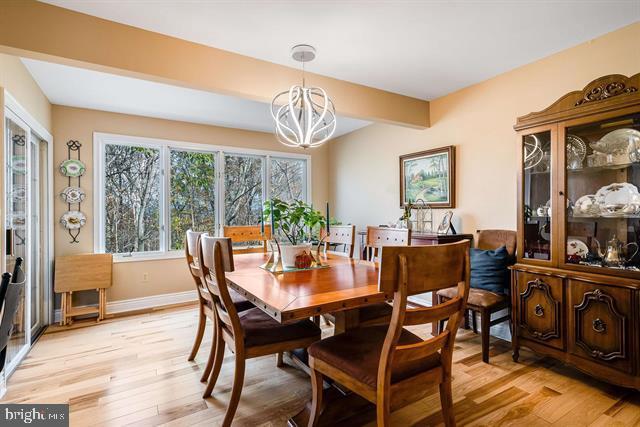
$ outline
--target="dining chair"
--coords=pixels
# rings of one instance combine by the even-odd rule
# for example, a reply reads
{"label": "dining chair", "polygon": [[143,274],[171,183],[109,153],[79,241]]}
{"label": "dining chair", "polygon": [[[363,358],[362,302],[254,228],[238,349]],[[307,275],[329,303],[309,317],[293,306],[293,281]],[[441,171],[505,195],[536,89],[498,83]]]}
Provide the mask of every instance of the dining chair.
{"label": "dining chair", "polygon": [[21,305],[20,296],[25,290],[26,277],[22,268],[23,259],[19,256],[15,262],[13,274],[8,273],[4,273],[0,282],[0,290],[2,298],[0,309],[2,312],[0,323],[0,374],[4,369],[6,360],[7,346],[13,329],[14,332],[16,316]]}
{"label": "dining chair", "polygon": [[[204,333],[207,317],[213,324],[215,321],[215,314],[213,310],[212,298],[204,286],[201,277],[201,267],[197,252],[200,237],[206,233],[187,230],[185,240],[185,254],[189,270],[194,281],[198,297],[199,307],[199,320],[194,343],[187,361],[193,361],[200,347]],[[213,366],[213,358],[215,354],[215,327],[213,331],[212,343],[205,369],[201,378],[202,382],[206,381]],[[254,305],[236,292],[232,292],[231,295],[237,310],[242,311],[254,307]]]}
{"label": "dining chair", "polygon": [[231,394],[223,422],[223,426],[229,426],[237,409],[243,385],[246,360],[251,358],[280,353],[300,348],[306,348],[321,337],[321,329],[308,319],[289,324],[281,324],[257,307],[239,313],[230,297],[230,290],[227,285],[223,260],[223,246],[231,247],[231,238],[218,238],[202,235],[199,249],[199,257],[202,261],[201,272],[203,280],[211,296],[216,314],[216,351],[213,368],[203,398],[211,396],[220,372],[226,346],[235,354],[235,370]]}
{"label": "dining chair", "polygon": [[[383,246],[411,246],[411,230],[405,229],[396,229],[384,227],[378,227],[368,226],[367,231],[365,248],[366,260],[374,262],[379,260],[379,252]],[[388,324],[391,319],[392,307],[386,303],[379,303],[366,306],[359,309],[358,318],[359,324],[364,326],[375,325]]]}
{"label": "dining chair", "polygon": [[[353,258],[355,246],[355,225],[331,225],[328,235],[326,235],[324,247],[324,253],[334,255],[347,257],[351,259]],[[334,250],[330,250],[331,245],[343,248],[343,251]]]}
{"label": "dining chair", "polygon": [[[356,328],[312,344],[308,349],[311,372],[312,396],[311,415],[309,425],[317,425],[322,408],[323,390],[323,377],[327,376],[376,405],[377,426],[390,426],[390,413],[422,398],[429,393],[432,384],[439,384],[441,405],[445,426],[455,426],[451,388],[451,367],[456,332],[464,314],[470,284],[469,240],[441,245],[408,247],[382,247],[378,287],[381,292],[394,293],[392,321],[388,326],[377,326]],[[407,308],[407,297],[413,295],[449,287],[456,284],[457,295],[446,303],[431,307]],[[423,339],[403,327],[427,324],[443,318],[450,318],[447,327],[435,336]]]}
{"label": "dining chair", "polygon": [[267,243],[271,237],[270,227],[266,227],[264,232],[261,231],[261,226],[223,226],[223,236],[231,238],[232,243],[239,243],[262,242],[262,246],[254,247],[233,248],[235,253],[251,253],[262,252],[266,253],[268,250]]}
{"label": "dining chair", "polygon": [[[511,329],[511,307],[509,294],[493,292],[484,289],[470,288],[467,305],[467,311],[464,316],[465,328],[468,328],[468,313],[471,313],[473,333],[478,333],[476,315],[479,315],[481,324],[482,358],[484,363],[489,363],[490,333],[490,327],[508,320]],[[509,255],[515,260],[517,233],[511,230],[478,230],[477,249],[492,250],[505,246]],[[456,292],[455,288],[439,290],[436,295],[437,303],[445,302],[455,296]],[[507,310],[506,314],[498,318],[491,320],[492,315],[503,310]],[[438,329],[442,329],[445,319],[438,322]]]}

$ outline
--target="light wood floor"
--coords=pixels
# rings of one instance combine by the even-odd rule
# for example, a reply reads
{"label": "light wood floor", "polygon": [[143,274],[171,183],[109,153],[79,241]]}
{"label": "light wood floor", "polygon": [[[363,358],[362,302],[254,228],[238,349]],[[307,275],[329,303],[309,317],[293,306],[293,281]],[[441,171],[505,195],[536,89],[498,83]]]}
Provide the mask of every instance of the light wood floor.
{"label": "light wood floor", "polygon": [[[201,396],[204,386],[199,380],[210,342],[208,334],[194,363],[185,361],[192,343],[197,317],[195,306],[169,310],[81,325],[75,323],[73,329],[51,328],[35,346],[26,360],[9,381],[9,390],[2,403],[70,403],[71,426],[131,425],[204,426],[220,425],[227,404],[233,373],[233,355],[228,352],[213,398],[203,400]],[[541,426],[546,425],[571,426],[625,426],[640,425],[640,393],[607,385],[548,359],[541,359],[524,350],[519,364],[511,362],[508,343],[498,340],[493,341],[491,364],[481,363],[479,337],[468,331],[460,331],[454,356],[454,376],[453,391],[458,425],[485,425],[493,427],[511,425]],[[251,426],[284,426],[287,418],[299,411],[310,395],[310,380],[301,372],[289,366],[278,370],[274,356],[255,359],[248,362],[244,389],[234,425]],[[394,414],[394,426],[440,425],[438,394],[434,394]],[[427,328],[415,332],[426,335]]]}

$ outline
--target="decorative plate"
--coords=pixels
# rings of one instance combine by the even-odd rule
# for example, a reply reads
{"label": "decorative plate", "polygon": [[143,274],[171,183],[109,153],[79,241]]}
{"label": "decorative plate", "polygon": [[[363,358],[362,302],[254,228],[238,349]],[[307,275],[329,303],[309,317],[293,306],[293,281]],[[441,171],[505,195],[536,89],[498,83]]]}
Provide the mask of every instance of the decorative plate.
{"label": "decorative plate", "polygon": [[25,212],[16,212],[10,214],[10,220],[11,226],[12,228],[20,230],[25,228],[26,224],[26,216]]}
{"label": "decorative plate", "polygon": [[27,164],[26,157],[22,155],[14,155],[12,158],[12,164],[11,162],[12,170],[15,172],[21,174],[25,174],[27,169]]}
{"label": "decorative plate", "polygon": [[604,216],[621,216],[627,214],[634,214],[638,209],[638,203],[640,200],[640,195],[636,186],[629,183],[614,183],[599,189],[595,194],[595,198]]}
{"label": "decorative plate", "polygon": [[61,216],[60,222],[65,228],[69,230],[73,230],[78,229],[85,225],[86,221],[86,217],[85,214],[79,211],[67,211]]}
{"label": "decorative plate", "polygon": [[23,185],[14,185],[10,194],[11,199],[17,202],[25,200],[26,196],[26,187]]}
{"label": "decorative plate", "polygon": [[79,177],[85,174],[86,168],[85,164],[82,161],[74,159],[69,159],[62,162],[59,167],[60,171],[64,176],[71,177]]}
{"label": "decorative plate", "polygon": [[584,258],[589,254],[589,250],[586,244],[582,241],[578,239],[572,238],[567,239],[567,246],[566,251],[568,256],[577,255],[582,258]]}
{"label": "decorative plate", "polygon": [[86,196],[85,192],[79,187],[66,187],[60,194],[60,196],[64,202],[74,204],[83,202]]}
{"label": "decorative plate", "polygon": [[607,154],[622,154],[626,152],[630,142],[636,142],[640,141],[640,132],[636,130],[627,128],[618,129],[608,133],[595,143],[590,144],[591,148],[595,151]]}

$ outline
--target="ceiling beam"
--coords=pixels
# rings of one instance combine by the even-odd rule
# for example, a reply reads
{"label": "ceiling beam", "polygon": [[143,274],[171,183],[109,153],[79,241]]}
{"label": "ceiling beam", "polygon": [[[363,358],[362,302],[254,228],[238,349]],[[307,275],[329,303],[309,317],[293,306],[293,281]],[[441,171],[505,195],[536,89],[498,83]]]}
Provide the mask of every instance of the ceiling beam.
{"label": "ceiling beam", "polygon": [[[0,51],[5,53],[159,82],[265,102],[270,102],[274,94],[294,84],[299,84],[301,78],[299,69],[292,68],[99,18],[32,0],[2,0],[0,4]],[[349,117],[419,128],[429,127],[429,103],[426,101],[320,75],[308,73],[307,84],[323,87],[334,101],[338,113]],[[383,57],[380,66],[385,66]]]}

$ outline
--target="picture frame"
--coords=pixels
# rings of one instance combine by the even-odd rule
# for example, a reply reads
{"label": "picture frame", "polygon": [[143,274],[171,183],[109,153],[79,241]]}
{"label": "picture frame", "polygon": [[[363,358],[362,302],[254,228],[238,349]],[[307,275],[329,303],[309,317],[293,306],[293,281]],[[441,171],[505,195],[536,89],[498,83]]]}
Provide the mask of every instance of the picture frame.
{"label": "picture frame", "polygon": [[455,208],[456,199],[455,194],[455,180],[456,176],[455,165],[455,145],[438,148],[399,156],[400,192],[400,207],[403,208],[407,204],[421,199],[432,208]]}

